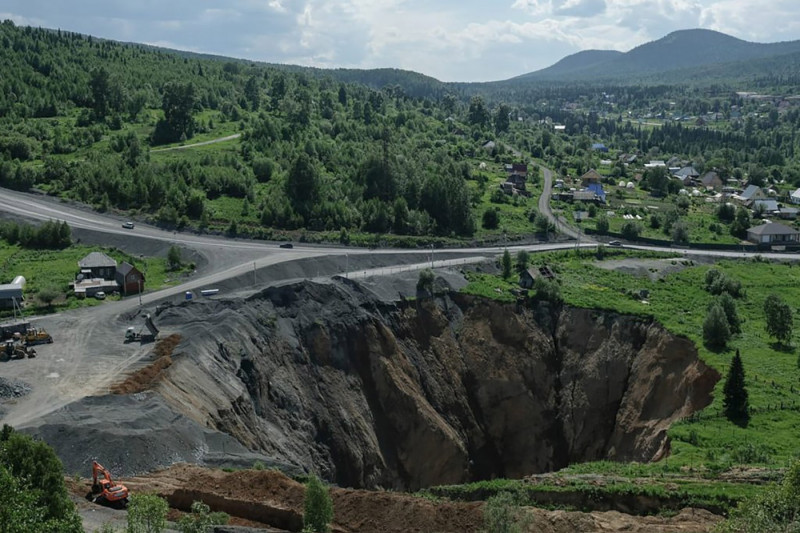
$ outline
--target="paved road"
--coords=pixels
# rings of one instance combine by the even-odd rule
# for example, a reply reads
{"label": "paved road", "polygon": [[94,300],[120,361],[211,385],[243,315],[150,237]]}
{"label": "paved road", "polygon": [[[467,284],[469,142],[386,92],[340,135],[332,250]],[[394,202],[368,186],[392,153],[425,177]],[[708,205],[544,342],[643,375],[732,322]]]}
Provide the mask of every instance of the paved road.
{"label": "paved road", "polygon": [[241,133],[235,134],[219,138],[201,142],[185,145],[163,148],[158,149],[154,149],[149,152],[153,153],[164,152],[169,151],[182,150],[223,142],[236,139],[241,137]]}
{"label": "paved road", "polygon": [[[468,248],[453,250],[372,250],[331,246],[297,246],[293,249],[281,249],[275,244],[207,236],[178,234],[145,225],[137,225],[133,231],[121,228],[121,219],[69,206],[49,198],[0,189],[0,210],[38,220],[63,219],[74,227],[103,233],[117,242],[135,238],[190,247],[204,254],[209,262],[203,273],[182,284],[143,295],[140,309],[138,298],[122,300],[45,317],[38,320],[57,338],[57,343],[39,347],[39,358],[0,363],[0,376],[25,380],[33,386],[33,392],[10,407],[2,422],[24,426],[72,401],[101,392],[125,373],[141,365],[151,347],[121,343],[125,327],[141,323],[141,318],[134,315],[143,310],[152,310],[155,303],[165,299],[179,299],[184,291],[205,288],[239,277],[250,290],[280,280],[259,275],[263,269],[285,263],[318,258],[326,263],[327,275],[350,273],[350,278],[389,274],[402,270],[415,270],[428,267],[432,260],[437,267],[473,262],[500,254],[506,247]],[[631,246],[635,248],[683,253],[688,256],[749,257],[753,254],[740,252],[689,250]],[[512,253],[523,248],[532,252],[575,248],[576,242],[510,246]],[[763,258],[800,259],[800,254],[762,253]],[[551,190],[552,173],[545,171],[545,191]],[[592,249],[597,244],[585,241],[576,245]],[[547,204],[539,204],[543,213],[552,215]],[[254,272],[255,282],[249,283],[250,272]],[[296,279],[291,273],[286,279]]]}
{"label": "paved road", "polygon": [[549,168],[541,167],[543,172],[544,178],[543,190],[542,194],[539,198],[538,205],[539,212],[543,213],[555,226],[557,231],[579,241],[585,241],[590,244],[593,241],[568,224],[564,219],[556,217],[553,213],[550,206],[550,202],[552,194],[553,177],[553,173]]}

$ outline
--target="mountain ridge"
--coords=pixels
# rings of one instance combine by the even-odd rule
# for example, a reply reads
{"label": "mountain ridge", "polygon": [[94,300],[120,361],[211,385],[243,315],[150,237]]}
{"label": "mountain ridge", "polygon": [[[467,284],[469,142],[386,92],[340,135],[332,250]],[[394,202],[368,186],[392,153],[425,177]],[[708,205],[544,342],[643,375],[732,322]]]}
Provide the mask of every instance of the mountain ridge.
{"label": "mountain ridge", "polygon": [[583,51],[564,58],[550,67],[519,76],[505,81],[580,81],[590,79],[612,79],[630,75],[639,76],[700,67],[756,61],[800,52],[800,40],[771,43],[758,43],[746,41],[714,30],[698,29],[673,31],[662,38],[635,47],[627,52],[618,52],[606,50]]}

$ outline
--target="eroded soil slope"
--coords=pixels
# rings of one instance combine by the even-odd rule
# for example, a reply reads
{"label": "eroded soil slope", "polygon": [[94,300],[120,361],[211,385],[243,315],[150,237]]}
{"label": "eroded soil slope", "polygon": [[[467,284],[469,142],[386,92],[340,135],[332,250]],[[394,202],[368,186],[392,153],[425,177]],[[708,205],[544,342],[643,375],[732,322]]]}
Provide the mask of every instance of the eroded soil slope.
{"label": "eroded soil slope", "polygon": [[161,311],[158,322],[181,332],[184,340],[155,389],[173,409],[202,424],[232,435],[243,445],[279,461],[310,469],[342,486],[408,489],[501,476],[514,477],[561,468],[571,462],[606,458],[646,461],[660,458],[668,449],[666,430],[673,421],[707,405],[719,375],[700,361],[691,342],[673,335],[648,319],[580,309],[518,306],[453,293],[437,298],[385,304],[355,284],[343,280],[330,284],[303,283],[270,288],[245,300],[193,302]]}

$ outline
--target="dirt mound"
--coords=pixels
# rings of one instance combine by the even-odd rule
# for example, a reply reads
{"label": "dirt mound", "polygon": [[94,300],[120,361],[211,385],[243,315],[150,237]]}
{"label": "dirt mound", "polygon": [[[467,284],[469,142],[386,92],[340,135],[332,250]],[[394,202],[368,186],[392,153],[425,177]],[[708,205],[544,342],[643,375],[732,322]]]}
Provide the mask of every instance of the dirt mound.
{"label": "dirt mound", "polygon": [[[304,486],[275,471],[254,471],[226,472],[209,470],[190,465],[176,465],[168,469],[147,476],[122,480],[133,491],[155,491],[167,499],[173,508],[187,510],[193,500],[203,500],[215,511],[225,511],[233,517],[232,523],[270,527],[285,531],[300,531],[302,524]],[[333,531],[338,533],[477,532],[483,528],[483,503],[467,503],[429,500],[402,493],[331,488],[334,511]],[[710,531],[721,518],[705,511],[685,509],[673,517],[638,517],[616,512],[582,513],[525,508],[532,524],[526,531],[548,533],[572,533],[576,531],[613,531],[673,533]]]}
{"label": "dirt mound", "polygon": [[172,365],[172,355],[175,348],[181,341],[181,335],[177,334],[173,334],[166,338],[158,341],[153,351],[154,361],[145,367],[140,369],[128,377],[123,382],[113,385],[110,389],[111,394],[130,394],[142,392],[151,388],[156,381],[162,376],[162,372],[167,368]]}

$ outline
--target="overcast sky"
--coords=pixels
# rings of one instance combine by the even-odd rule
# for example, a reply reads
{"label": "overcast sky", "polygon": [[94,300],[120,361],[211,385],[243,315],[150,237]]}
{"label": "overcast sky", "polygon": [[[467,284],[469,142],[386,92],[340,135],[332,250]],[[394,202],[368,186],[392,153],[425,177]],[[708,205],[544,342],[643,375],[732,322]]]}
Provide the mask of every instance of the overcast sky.
{"label": "overcast sky", "polygon": [[345,67],[362,68],[393,67],[417,71],[445,81],[485,81],[505,79],[549,66],[566,55],[585,49],[614,49],[623,51],[676,30],[702,27],[717,30],[746,40],[764,42],[800,39],[800,0],[340,0],[3,0],[0,4],[0,19],[10,19],[19,25],[31,25],[68,30],[113,39],[262,61],[322,67]]}

